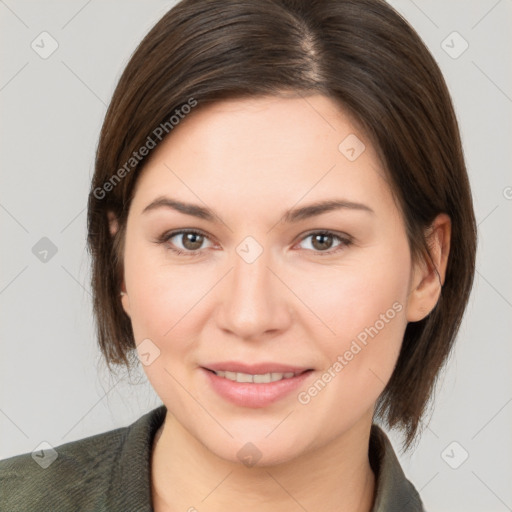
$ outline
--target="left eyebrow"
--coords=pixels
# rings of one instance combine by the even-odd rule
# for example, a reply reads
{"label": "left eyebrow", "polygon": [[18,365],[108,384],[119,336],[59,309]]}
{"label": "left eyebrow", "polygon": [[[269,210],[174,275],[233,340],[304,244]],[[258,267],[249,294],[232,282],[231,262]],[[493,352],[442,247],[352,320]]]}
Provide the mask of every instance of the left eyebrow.
{"label": "left eyebrow", "polygon": [[[287,210],[282,215],[282,219],[284,223],[294,223],[335,210],[344,209],[360,211],[375,214],[374,210],[365,204],[339,199],[333,199],[320,201],[301,207]],[[173,209],[179,212],[209,221],[214,222],[220,218],[209,208],[190,203],[180,201],[167,197],[163,196],[157,198],[144,208],[143,214],[149,211],[163,207]]]}
{"label": "left eyebrow", "polygon": [[283,215],[283,222],[288,223],[296,222],[332,211],[340,209],[346,209],[360,211],[375,214],[374,210],[365,204],[339,199],[334,199],[330,200],[319,201],[303,207],[287,210]]}

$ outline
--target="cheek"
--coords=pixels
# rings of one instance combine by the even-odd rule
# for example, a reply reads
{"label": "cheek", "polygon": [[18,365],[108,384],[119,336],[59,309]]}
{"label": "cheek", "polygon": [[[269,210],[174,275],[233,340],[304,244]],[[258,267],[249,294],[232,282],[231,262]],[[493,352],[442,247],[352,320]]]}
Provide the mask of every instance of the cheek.
{"label": "cheek", "polygon": [[163,341],[172,337],[174,339],[188,320],[187,315],[194,315],[194,310],[201,298],[206,292],[208,288],[205,284],[200,272],[191,272],[179,266],[173,269],[165,266],[151,265],[151,261],[145,266],[137,266],[132,274],[132,279],[128,284],[130,292],[131,319],[136,341],[148,337]]}
{"label": "cheek", "polygon": [[212,299],[215,293],[214,286],[219,278],[217,269],[200,263],[190,264],[177,264],[176,259],[166,258],[164,248],[149,248],[144,246],[142,241],[136,240],[132,243],[127,239],[125,258],[125,281],[130,300],[131,322],[136,344],[149,340],[139,354],[146,352],[146,347],[150,348],[149,352],[159,354],[148,364],[144,364],[143,368],[150,383],[164,403],[173,404],[173,410],[180,411],[190,410],[190,396],[182,389],[183,384],[190,393],[196,394],[195,383],[191,378],[197,365],[197,350],[202,338],[201,333],[212,314]]}
{"label": "cheek", "polygon": [[[148,346],[152,361],[143,368],[150,382],[162,400],[167,403],[174,403],[177,408],[187,406],[187,395],[180,392],[180,387],[176,382],[185,382],[187,377],[187,369],[195,361],[191,359],[197,338],[194,334],[198,328],[197,315],[201,310],[199,302],[211,287],[203,272],[194,271],[185,265],[167,264],[159,251],[145,250],[137,243],[131,244],[127,241],[125,256],[125,280],[130,299],[131,322],[136,344],[145,343],[144,352]],[[145,342],[148,338],[152,343]]]}
{"label": "cheek", "polygon": [[[308,418],[322,426],[325,437],[335,436],[340,429],[348,429],[356,421],[373,408],[392,374],[398,358],[407,321],[405,315],[404,300],[407,294],[407,282],[400,271],[387,267],[387,271],[367,268],[365,272],[348,272],[344,275],[340,272],[339,285],[317,282],[317,286],[309,291],[308,304],[335,334],[317,322],[311,330],[312,339],[316,340],[318,351],[322,353],[324,364],[316,379],[296,397]],[[330,291],[322,293],[321,288]]]}
{"label": "cheek", "polygon": [[380,250],[376,248],[361,256],[358,254],[338,267],[318,267],[317,272],[309,272],[312,276],[306,280],[299,280],[295,277],[296,288],[294,290],[305,302],[322,322],[324,326],[323,331],[316,327],[317,333],[316,339],[325,339],[330,345],[334,339],[342,340],[355,337],[367,327],[376,324],[382,331],[381,315],[385,315],[384,321],[386,326],[402,322],[402,318],[397,322],[386,322],[388,316],[394,318],[404,307],[408,292],[409,270],[410,263],[407,251]]}
{"label": "cheek", "polygon": [[[341,362],[333,370],[336,376],[344,374],[343,379],[336,379],[340,385],[346,378],[352,391],[367,389],[362,393],[368,396],[368,385],[377,397],[390,377],[399,355],[406,324],[405,305],[407,300],[410,261],[407,245],[399,244],[401,250],[379,250],[359,260],[357,264],[331,269],[326,269],[315,275],[315,280],[300,289],[299,294],[307,299],[307,303],[322,322],[321,325],[314,317],[308,322],[311,338],[316,340],[323,355],[325,368],[330,368],[337,362]],[[351,397],[361,397],[360,393],[353,393]]]}

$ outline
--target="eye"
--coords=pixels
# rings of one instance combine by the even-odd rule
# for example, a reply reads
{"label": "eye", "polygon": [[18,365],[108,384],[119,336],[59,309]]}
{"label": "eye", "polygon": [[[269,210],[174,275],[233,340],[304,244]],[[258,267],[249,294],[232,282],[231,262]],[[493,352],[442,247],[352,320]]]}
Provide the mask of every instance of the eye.
{"label": "eye", "polygon": [[[170,250],[178,255],[191,256],[196,256],[200,255],[204,241],[210,239],[203,233],[196,230],[181,230],[163,234],[157,241],[157,243],[166,244]],[[311,238],[310,248],[306,248],[321,255],[329,255],[336,253],[352,244],[352,239],[348,235],[342,236],[330,231],[323,230],[310,233],[303,237],[302,241],[306,240]],[[339,242],[333,250],[333,240],[338,240]]]}
{"label": "eye", "polygon": [[[329,255],[335,253],[352,244],[352,239],[348,236],[342,236],[330,231],[318,231],[307,234],[302,240],[312,239],[310,245],[313,249],[307,249],[317,252],[321,255]],[[335,250],[329,250],[333,245],[333,240],[335,239],[339,240],[339,244],[335,246]]]}
{"label": "eye", "polygon": [[[158,243],[164,243],[168,245],[169,249],[179,255],[185,255],[192,256],[199,255],[201,247],[205,240],[210,240],[202,233],[195,230],[183,230],[179,231],[175,231],[170,233],[165,233],[158,241]],[[175,239],[175,241],[171,240]]]}

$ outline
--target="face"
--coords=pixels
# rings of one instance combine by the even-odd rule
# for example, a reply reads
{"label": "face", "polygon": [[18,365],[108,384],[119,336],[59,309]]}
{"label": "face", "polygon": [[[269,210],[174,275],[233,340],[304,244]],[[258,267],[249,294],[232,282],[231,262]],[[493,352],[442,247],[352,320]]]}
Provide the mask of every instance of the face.
{"label": "face", "polygon": [[335,441],[361,424],[370,425],[375,403],[389,379],[398,357],[406,324],[419,313],[409,294],[416,281],[404,225],[374,148],[366,137],[339,106],[324,96],[317,95],[306,98],[265,98],[223,101],[191,113],[155,151],[139,178],[127,221],[124,258],[123,305],[132,322],[135,339],[149,381],[178,423],[213,454],[236,463],[244,453],[238,451],[249,442],[257,447],[261,465],[287,461]]}

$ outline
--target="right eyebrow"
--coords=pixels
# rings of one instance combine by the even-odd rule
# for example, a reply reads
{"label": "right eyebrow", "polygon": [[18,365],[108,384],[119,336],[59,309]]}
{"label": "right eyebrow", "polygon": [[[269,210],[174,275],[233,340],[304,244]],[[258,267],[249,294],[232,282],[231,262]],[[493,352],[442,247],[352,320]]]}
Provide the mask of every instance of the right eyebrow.
{"label": "right eyebrow", "polygon": [[143,214],[162,207],[173,209],[179,212],[213,222],[216,216],[209,208],[193,204],[180,201],[163,196],[156,199],[146,206],[142,212]]}

